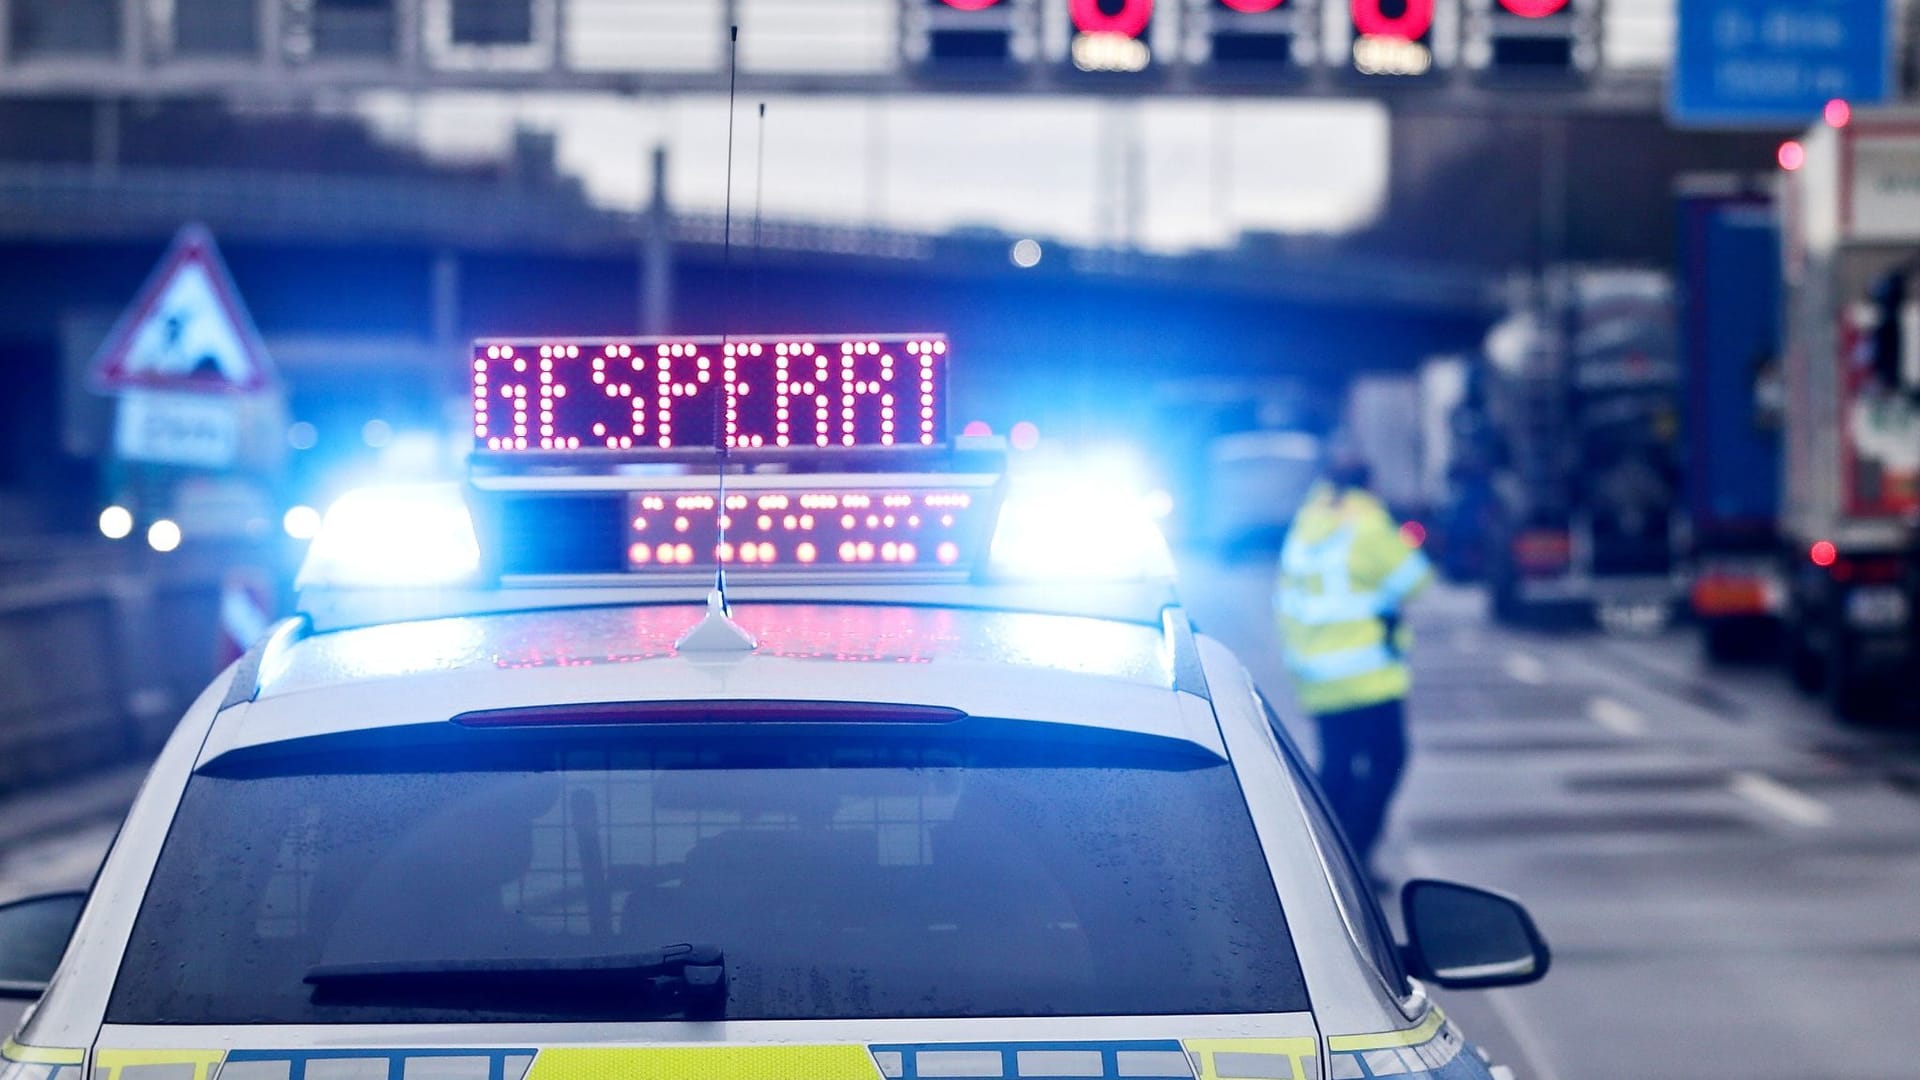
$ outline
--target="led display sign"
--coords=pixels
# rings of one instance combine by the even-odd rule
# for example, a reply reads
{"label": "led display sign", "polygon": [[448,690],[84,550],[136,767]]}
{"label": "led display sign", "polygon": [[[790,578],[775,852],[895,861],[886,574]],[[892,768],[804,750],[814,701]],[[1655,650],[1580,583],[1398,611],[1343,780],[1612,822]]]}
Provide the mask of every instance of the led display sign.
{"label": "led display sign", "polygon": [[1018,63],[1031,59],[1034,51],[1033,0],[905,0],[901,27],[903,47],[909,60],[927,74],[937,77],[944,74],[965,78],[1006,76],[1013,73]]}
{"label": "led display sign", "polygon": [[1193,0],[1195,48],[1190,55],[1206,57],[1200,73],[1213,78],[1271,78],[1302,72],[1317,59],[1318,0]]}
{"label": "led display sign", "polygon": [[1468,19],[1478,30],[1467,48],[1468,65],[1485,69],[1492,76],[1512,75],[1516,76],[1565,75],[1590,69],[1594,58],[1592,0],[1486,0]]}
{"label": "led display sign", "polygon": [[940,335],[712,338],[708,337],[486,341],[475,344],[471,360],[472,426],[475,450],[496,453],[556,452],[645,454],[720,446],[744,452],[812,448],[932,447],[945,444],[947,341]]}
{"label": "led display sign", "polygon": [[716,557],[727,564],[768,569],[838,567],[856,570],[899,570],[907,568],[967,570],[977,561],[993,508],[984,493],[953,487],[902,486],[887,488],[834,489],[816,487],[727,493],[725,514],[726,538],[720,541],[718,495],[679,489],[628,493],[627,569],[653,571],[712,565]]}
{"label": "led display sign", "polygon": [[1352,34],[1351,59],[1355,71],[1366,76],[1418,76],[1427,74],[1433,67],[1433,34],[1435,18],[1435,0],[1348,0]]}
{"label": "led display sign", "polygon": [[1073,66],[1080,71],[1130,73],[1144,71],[1152,61],[1149,39],[1154,11],[1154,0],[1067,0],[1067,9],[1072,32],[1070,54]]}

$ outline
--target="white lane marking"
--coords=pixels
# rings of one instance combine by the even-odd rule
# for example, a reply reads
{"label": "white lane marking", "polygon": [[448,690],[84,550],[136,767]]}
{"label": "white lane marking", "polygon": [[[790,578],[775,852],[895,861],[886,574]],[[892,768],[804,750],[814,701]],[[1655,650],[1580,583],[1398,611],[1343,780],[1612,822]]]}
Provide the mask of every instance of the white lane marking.
{"label": "white lane marking", "polygon": [[1593,722],[1617,735],[1628,737],[1636,737],[1646,734],[1646,720],[1643,714],[1635,709],[1609,697],[1601,696],[1590,699],[1586,714]]}
{"label": "white lane marking", "polygon": [[1560,1080],[1560,1076],[1552,1064],[1534,1028],[1522,1018],[1509,990],[1492,989],[1483,992],[1488,1004],[1506,1028],[1517,1049],[1532,1064],[1529,1073],[1536,1080]]}
{"label": "white lane marking", "polygon": [[1734,773],[1729,782],[1730,790],[1793,825],[1809,828],[1823,827],[1832,823],[1833,815],[1831,808],[1824,803],[1762,774],[1751,772]]}
{"label": "white lane marking", "polygon": [[1548,680],[1548,673],[1545,665],[1537,658],[1526,653],[1512,652],[1504,656],[1503,667],[1506,674],[1517,681],[1530,685],[1545,685]]}

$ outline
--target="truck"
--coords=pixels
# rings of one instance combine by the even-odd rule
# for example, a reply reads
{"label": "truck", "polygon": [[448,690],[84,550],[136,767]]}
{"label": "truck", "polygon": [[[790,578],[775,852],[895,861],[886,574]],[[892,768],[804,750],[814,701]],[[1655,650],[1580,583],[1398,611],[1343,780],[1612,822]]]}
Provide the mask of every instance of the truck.
{"label": "truck", "polygon": [[1502,621],[1523,622],[1554,611],[1596,614],[1609,623],[1617,612],[1636,622],[1663,621],[1679,598],[1685,571],[1678,559],[1678,364],[1669,277],[1643,268],[1557,267],[1522,290],[1512,314],[1491,329],[1456,418],[1457,454],[1469,464],[1456,490],[1482,492],[1483,566],[1493,612]]}
{"label": "truck", "polygon": [[1779,519],[1787,593],[1784,620],[1788,663],[1797,684],[1822,693],[1843,719],[1881,718],[1910,705],[1920,654],[1914,611],[1920,584],[1920,109],[1857,110],[1842,125],[1819,124],[1781,154],[1782,251],[1785,309],[1782,512]]}
{"label": "truck", "polygon": [[1689,605],[1709,659],[1717,662],[1764,657],[1774,650],[1785,593],[1779,560],[1781,381],[1780,229],[1769,185],[1761,178],[1717,174],[1682,177],[1677,190],[1680,349],[1683,360],[1684,508],[1690,551]]}
{"label": "truck", "polygon": [[1467,451],[1475,442],[1467,405],[1474,363],[1468,354],[1452,353],[1425,357],[1419,368],[1420,492],[1424,511],[1420,530],[1431,558],[1447,578],[1459,582],[1478,581],[1483,575],[1484,510],[1491,505],[1486,470],[1473,468]]}
{"label": "truck", "polygon": [[1422,488],[1422,462],[1421,385],[1417,374],[1365,373],[1354,376],[1348,387],[1341,428],[1354,449],[1369,467],[1371,489],[1399,518],[1422,518],[1426,511]]}

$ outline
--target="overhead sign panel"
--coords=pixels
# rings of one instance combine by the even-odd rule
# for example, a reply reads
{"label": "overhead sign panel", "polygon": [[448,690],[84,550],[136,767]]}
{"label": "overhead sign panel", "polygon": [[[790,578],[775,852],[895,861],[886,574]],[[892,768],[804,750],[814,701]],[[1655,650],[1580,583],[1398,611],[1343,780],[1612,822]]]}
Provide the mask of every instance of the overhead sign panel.
{"label": "overhead sign panel", "polygon": [[1887,97],[1891,85],[1888,0],[1689,0],[1679,6],[1679,29],[1668,112],[1677,124],[1697,126],[1801,126],[1817,119],[1826,103],[1839,98],[1855,104],[1879,103]]}
{"label": "overhead sign panel", "polygon": [[1591,71],[1598,61],[1599,0],[1466,0],[1465,62],[1490,81],[1544,79],[1583,75]]}
{"label": "overhead sign panel", "polygon": [[1066,0],[1066,12],[1070,28],[1069,53],[1072,68],[1082,72],[1105,73],[1138,73],[1147,71],[1153,62],[1155,0]]}
{"label": "overhead sign panel", "polygon": [[210,235],[203,227],[189,226],[180,231],[170,249],[102,347],[93,367],[93,385],[106,393],[138,388],[204,392],[263,392],[275,384],[271,362]]}
{"label": "overhead sign panel", "polygon": [[1212,80],[1249,82],[1281,80],[1305,75],[1319,58],[1320,16],[1319,0],[1189,0],[1189,58],[1204,58],[1197,71]]}
{"label": "overhead sign panel", "polygon": [[1436,24],[1439,13],[1435,0],[1347,0],[1350,61],[1352,72],[1364,77],[1416,77],[1429,75],[1435,67]]}
{"label": "overhead sign panel", "polygon": [[908,61],[931,77],[990,78],[1009,77],[1019,72],[1019,65],[1031,61],[1037,53],[1037,3],[1033,0],[902,0],[902,40]]}

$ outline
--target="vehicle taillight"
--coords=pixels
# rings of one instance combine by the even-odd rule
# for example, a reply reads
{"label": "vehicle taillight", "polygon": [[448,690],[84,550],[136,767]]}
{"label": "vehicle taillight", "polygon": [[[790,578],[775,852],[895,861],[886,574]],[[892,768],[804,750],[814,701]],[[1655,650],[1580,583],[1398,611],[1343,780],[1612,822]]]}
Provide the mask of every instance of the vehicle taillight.
{"label": "vehicle taillight", "polygon": [[1903,573],[1900,559],[1889,557],[1855,558],[1836,558],[1828,568],[1830,574],[1837,581],[1860,584],[1886,584],[1899,582]]}
{"label": "vehicle taillight", "polygon": [[1522,570],[1537,571],[1562,571],[1571,561],[1571,537],[1563,530],[1539,529],[1522,532],[1512,540],[1512,551],[1515,562]]}

